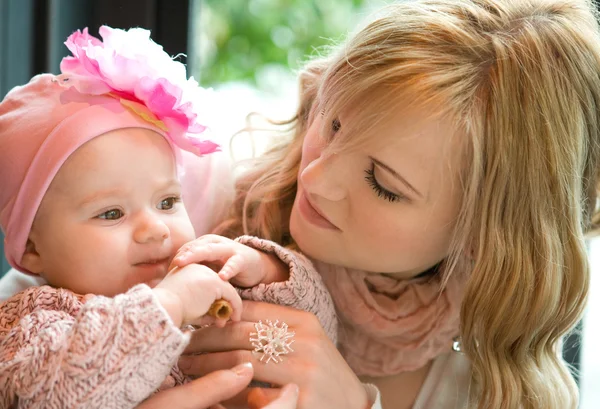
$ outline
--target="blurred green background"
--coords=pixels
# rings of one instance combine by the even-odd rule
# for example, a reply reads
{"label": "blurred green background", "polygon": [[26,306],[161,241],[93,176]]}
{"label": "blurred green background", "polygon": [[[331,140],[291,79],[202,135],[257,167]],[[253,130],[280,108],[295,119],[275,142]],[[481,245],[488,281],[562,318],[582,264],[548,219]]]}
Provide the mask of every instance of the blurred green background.
{"label": "blurred green background", "polygon": [[197,3],[193,10],[193,40],[191,58],[192,74],[205,86],[212,86],[233,81],[242,81],[264,90],[277,86],[278,73],[289,72],[299,68],[308,57],[317,53],[320,47],[342,40],[357,24],[367,11],[384,3],[380,1],[366,0],[205,0]]}

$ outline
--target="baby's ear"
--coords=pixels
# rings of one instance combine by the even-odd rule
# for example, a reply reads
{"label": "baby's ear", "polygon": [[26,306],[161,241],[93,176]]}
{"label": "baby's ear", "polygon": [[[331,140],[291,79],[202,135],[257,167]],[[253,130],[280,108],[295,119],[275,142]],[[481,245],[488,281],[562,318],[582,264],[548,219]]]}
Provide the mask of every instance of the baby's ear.
{"label": "baby's ear", "polygon": [[26,245],[25,253],[22,258],[21,265],[30,272],[36,274],[41,274],[43,271],[43,264],[41,258],[36,249],[33,241],[28,238]]}

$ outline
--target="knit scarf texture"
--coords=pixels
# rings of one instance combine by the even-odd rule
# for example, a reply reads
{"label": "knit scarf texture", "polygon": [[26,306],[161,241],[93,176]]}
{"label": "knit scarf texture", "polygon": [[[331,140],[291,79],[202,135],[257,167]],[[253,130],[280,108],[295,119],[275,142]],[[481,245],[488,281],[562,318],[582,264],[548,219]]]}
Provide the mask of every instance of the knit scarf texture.
{"label": "knit scarf texture", "polygon": [[459,334],[459,313],[465,281],[462,274],[453,274],[442,288],[441,274],[427,274],[416,278],[401,280],[385,275],[369,273],[326,264],[313,260],[333,298],[340,323],[338,341],[340,350],[348,363],[358,376],[388,376],[421,368],[438,355],[452,350],[453,338]]}

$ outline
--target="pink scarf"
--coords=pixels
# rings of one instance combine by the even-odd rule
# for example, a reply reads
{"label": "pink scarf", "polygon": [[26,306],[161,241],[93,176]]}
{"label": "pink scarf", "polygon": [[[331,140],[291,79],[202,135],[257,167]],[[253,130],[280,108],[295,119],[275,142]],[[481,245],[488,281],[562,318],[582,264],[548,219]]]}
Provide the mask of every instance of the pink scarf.
{"label": "pink scarf", "polygon": [[422,367],[439,354],[452,350],[452,338],[458,335],[460,307],[464,282],[457,274],[449,279],[445,287],[440,292],[441,282],[439,275],[428,276],[406,280],[399,280],[383,275],[348,269],[315,261],[315,266],[320,273],[333,298],[340,321],[339,338],[339,347],[346,360],[358,376],[386,376],[414,370]]}

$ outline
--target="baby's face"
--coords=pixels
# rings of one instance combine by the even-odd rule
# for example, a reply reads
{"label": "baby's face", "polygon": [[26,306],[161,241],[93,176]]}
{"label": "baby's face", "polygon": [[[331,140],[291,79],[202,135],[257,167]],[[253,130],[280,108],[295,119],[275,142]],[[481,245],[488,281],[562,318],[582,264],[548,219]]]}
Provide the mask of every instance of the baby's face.
{"label": "baby's face", "polygon": [[175,160],[168,144],[163,137],[149,130],[129,128],[111,132],[91,140],[73,153],[58,172],[40,206],[29,237],[28,250],[23,260],[31,271],[42,275],[53,286],[67,288],[81,294],[91,293],[109,296],[124,292],[135,284],[146,283],[153,286],[165,276],[172,258],[181,245],[194,238],[194,231],[181,199],[181,186],[177,179]]}

